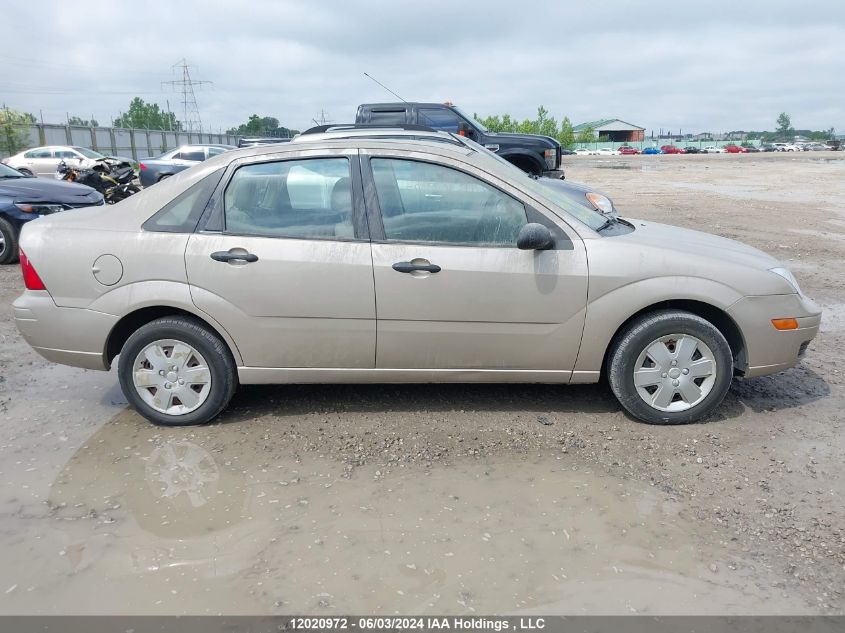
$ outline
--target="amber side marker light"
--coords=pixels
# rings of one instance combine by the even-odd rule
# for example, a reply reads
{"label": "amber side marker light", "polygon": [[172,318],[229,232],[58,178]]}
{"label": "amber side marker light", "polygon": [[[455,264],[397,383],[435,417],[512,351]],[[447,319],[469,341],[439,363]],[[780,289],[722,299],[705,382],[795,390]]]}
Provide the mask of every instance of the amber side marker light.
{"label": "amber side marker light", "polygon": [[799,326],[797,320],[794,318],[780,318],[778,319],[772,319],[771,322],[775,329],[783,331],[784,330],[793,330],[798,329]]}

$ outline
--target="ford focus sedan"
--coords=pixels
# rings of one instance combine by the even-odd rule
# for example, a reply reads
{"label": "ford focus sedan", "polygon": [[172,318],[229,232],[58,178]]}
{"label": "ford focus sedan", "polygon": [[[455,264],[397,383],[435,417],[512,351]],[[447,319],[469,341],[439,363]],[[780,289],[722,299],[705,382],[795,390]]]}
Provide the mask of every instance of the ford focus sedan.
{"label": "ford focus sedan", "polygon": [[396,131],[384,138],[353,132],[304,136],[293,143],[234,150],[216,156],[106,210],[93,208],[45,217],[26,226],[21,237],[21,260],[26,290],[14,305],[16,324],[27,341],[47,360],[105,371],[117,360],[119,381],[131,405],[155,424],[180,425],[210,422],[227,406],[239,384],[460,382],[577,384],[597,382],[604,375],[623,408],[636,419],[662,425],[700,420],[719,406],[735,376],[751,378],[795,366],[818,330],[821,313],[782,264],[761,251],[728,239],[620,216],[608,198],[585,187],[578,191],[556,181],[532,178],[472,141],[452,134]]}

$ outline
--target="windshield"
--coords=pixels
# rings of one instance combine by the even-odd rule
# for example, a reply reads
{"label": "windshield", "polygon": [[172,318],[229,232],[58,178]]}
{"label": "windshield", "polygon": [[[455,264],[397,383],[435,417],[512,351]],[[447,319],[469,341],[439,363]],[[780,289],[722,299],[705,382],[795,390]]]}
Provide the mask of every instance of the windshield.
{"label": "windshield", "polygon": [[0,163],[0,178],[21,178],[25,176],[16,170],[4,164]]}
{"label": "windshield", "polygon": [[483,132],[490,132],[485,126],[472,116],[463,111],[459,107],[453,106],[454,111],[455,111],[462,116],[469,122],[478,129]]}
{"label": "windshield", "polygon": [[104,158],[105,156],[95,151],[86,148],[80,147],[73,147],[72,149],[81,154],[85,157],[91,159],[97,159]]}
{"label": "windshield", "polygon": [[564,182],[546,178],[535,179],[528,177],[530,184],[529,189],[548,199],[568,214],[574,217],[594,230],[604,225],[608,218],[597,211],[576,202],[570,197],[558,189],[555,184],[559,183],[562,187]]}

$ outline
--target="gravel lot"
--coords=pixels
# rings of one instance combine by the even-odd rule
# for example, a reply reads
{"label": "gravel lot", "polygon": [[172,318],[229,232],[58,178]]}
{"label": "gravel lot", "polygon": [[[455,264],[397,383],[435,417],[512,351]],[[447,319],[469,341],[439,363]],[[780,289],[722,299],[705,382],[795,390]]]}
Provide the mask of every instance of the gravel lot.
{"label": "gravel lot", "polygon": [[21,341],[8,307],[22,287],[18,266],[0,268],[0,559],[0,613],[783,613],[845,613],[845,413],[842,354],[845,328],[845,154],[797,154],[595,157],[566,157],[567,178],[592,184],[612,196],[624,216],[667,222],[744,241],[779,257],[796,273],[804,291],[824,307],[822,328],[801,366],[780,374],[736,383],[716,416],[706,423],[679,427],[644,426],[625,416],[604,386],[294,386],[242,388],[220,423],[189,429],[157,429],[127,408],[114,375],[49,365]]}

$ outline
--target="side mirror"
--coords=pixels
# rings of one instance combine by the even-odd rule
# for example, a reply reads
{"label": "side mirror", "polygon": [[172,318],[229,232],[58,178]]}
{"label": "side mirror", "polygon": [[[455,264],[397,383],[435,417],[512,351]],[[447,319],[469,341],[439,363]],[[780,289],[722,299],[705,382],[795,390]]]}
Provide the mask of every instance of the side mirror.
{"label": "side mirror", "polygon": [[544,225],[537,223],[527,223],[520,231],[517,237],[517,248],[524,250],[545,250],[550,248],[554,245],[554,240],[550,230]]}

